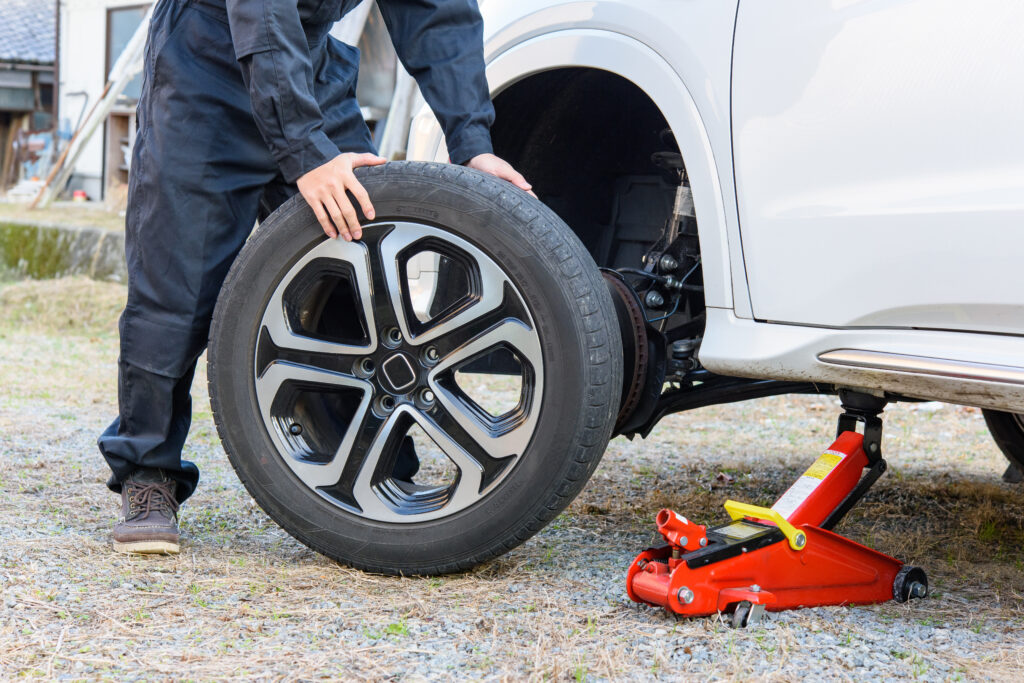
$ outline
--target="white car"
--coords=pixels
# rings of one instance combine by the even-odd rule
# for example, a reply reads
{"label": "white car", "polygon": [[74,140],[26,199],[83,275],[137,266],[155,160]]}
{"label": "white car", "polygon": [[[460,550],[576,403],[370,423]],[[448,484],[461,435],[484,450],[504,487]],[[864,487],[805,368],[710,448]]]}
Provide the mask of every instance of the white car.
{"label": "white car", "polygon": [[[987,408],[1001,447],[1019,462],[1024,459],[1024,428],[1019,417],[994,414],[1024,412],[1024,131],[1024,2],[987,0],[966,4],[952,0],[599,0],[595,1],[489,0],[483,3],[486,60],[497,118],[493,133],[497,153],[515,164],[586,245],[600,266],[643,268],[642,256],[656,257],[673,209],[696,220],[703,297],[692,297],[691,332],[668,356],[694,347],[700,367],[720,375],[832,385]],[[428,109],[414,120],[408,158],[445,160],[444,140]],[[684,168],[680,183],[661,171],[651,157],[679,151]]]}
{"label": "white car", "polygon": [[[289,202],[261,227],[232,268],[216,310],[210,349],[210,393],[224,446],[251,493],[269,514],[304,543],[352,566],[395,574],[457,571],[507,551],[543,527],[582,489],[613,434],[645,435],[666,413],[781,393],[839,393],[849,407],[873,416],[890,400],[934,400],[982,407],[1001,449],[1018,464],[1024,457],[1024,214],[1024,4],[1016,0],[598,0],[488,0],[483,3],[487,68],[497,117],[492,133],[496,150],[529,178],[543,204],[505,183],[449,164],[392,164],[359,172],[378,212],[357,243],[326,240],[301,196]],[[408,159],[444,162],[448,158],[437,123],[427,112],[413,120]]]}

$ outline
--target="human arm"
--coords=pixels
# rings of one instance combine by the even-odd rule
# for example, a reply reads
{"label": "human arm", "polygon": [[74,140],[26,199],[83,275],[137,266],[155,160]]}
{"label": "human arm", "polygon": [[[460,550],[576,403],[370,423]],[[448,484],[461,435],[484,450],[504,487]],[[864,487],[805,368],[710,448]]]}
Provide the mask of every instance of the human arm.
{"label": "human arm", "polygon": [[475,0],[377,0],[402,64],[417,82],[426,100],[442,125],[451,161],[491,174],[508,181],[532,194],[530,183],[507,162],[493,154],[490,127],[494,120],[494,110],[490,100],[483,56],[483,23]]}
{"label": "human arm", "polygon": [[400,61],[419,86],[425,99],[437,117],[444,131],[450,159],[453,163],[464,164],[479,155],[493,152],[489,129],[494,120],[494,110],[490,101],[483,57],[483,23],[475,0],[377,0]]}
{"label": "human arm", "polygon": [[323,130],[323,117],[312,90],[313,70],[306,38],[295,0],[227,0],[227,11],[233,46],[251,102],[255,123],[287,182],[296,182],[328,237],[361,237],[357,215],[346,192],[352,192],[368,219],[373,217],[373,208],[365,191],[352,172],[357,166],[384,163],[384,159],[371,155],[341,154]]}

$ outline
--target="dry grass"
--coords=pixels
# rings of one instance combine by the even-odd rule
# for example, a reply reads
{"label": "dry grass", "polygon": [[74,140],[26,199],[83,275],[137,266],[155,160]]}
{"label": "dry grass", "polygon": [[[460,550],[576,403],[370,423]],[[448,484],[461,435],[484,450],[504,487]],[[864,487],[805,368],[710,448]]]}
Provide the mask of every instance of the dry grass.
{"label": "dry grass", "polygon": [[126,292],[123,287],[95,281],[83,276],[77,276],[51,280],[27,281],[0,284],[0,311],[4,312],[0,331],[36,334],[55,337],[67,336],[112,339],[116,334],[116,320],[124,305]]}
{"label": "dry grass", "polygon": [[998,482],[1004,465],[975,409],[896,406],[888,412],[885,447],[892,467],[840,531],[927,569],[938,595],[909,605],[804,610],[774,616],[760,629],[733,632],[715,619],[684,620],[627,602],[621,582],[629,559],[652,540],[652,516],[667,504],[698,520],[718,520],[726,497],[769,504],[829,440],[835,410],[832,398],[783,397],[698,411],[666,419],[647,442],[616,440],[585,493],[545,531],[506,557],[464,575],[419,579],[378,577],[340,567],[303,548],[269,521],[237,483],[216,441],[204,388],[203,367],[195,384],[196,418],[186,456],[198,462],[205,478],[183,513],[183,554],[173,558],[136,558],[112,554],[107,537],[117,502],[102,486],[108,472],[94,447],[95,436],[115,412],[116,318],[125,295],[122,287],[73,279],[5,285],[0,291],[0,572],[0,675],[55,678],[350,679],[490,678],[495,679],[784,678],[1018,678],[1024,656],[1024,488]]}

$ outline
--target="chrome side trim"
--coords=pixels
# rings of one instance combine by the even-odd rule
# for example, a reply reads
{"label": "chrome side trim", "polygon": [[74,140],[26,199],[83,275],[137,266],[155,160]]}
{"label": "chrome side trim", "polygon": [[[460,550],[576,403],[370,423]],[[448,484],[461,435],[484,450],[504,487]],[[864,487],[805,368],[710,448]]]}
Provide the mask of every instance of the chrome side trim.
{"label": "chrome side trim", "polygon": [[1024,368],[1009,366],[873,351],[850,349],[838,349],[818,354],[818,360],[826,364],[861,368],[873,370],[901,372],[954,378],[966,380],[995,382],[1007,384],[1024,385]]}

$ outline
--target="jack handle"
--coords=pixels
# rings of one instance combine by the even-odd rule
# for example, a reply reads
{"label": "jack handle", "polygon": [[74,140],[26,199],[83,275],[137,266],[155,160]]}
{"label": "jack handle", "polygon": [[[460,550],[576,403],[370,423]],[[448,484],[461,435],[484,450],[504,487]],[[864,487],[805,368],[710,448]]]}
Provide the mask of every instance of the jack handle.
{"label": "jack handle", "polygon": [[727,500],[724,505],[725,509],[733,520],[738,520],[746,517],[771,521],[779,528],[787,539],[791,548],[796,551],[804,550],[807,540],[806,535],[791,524],[776,510],[731,500]]}

